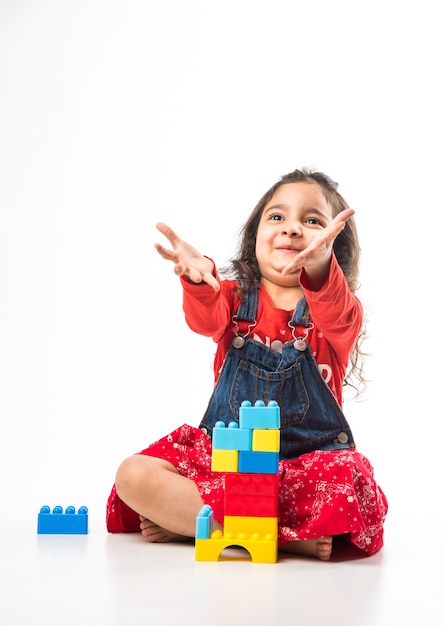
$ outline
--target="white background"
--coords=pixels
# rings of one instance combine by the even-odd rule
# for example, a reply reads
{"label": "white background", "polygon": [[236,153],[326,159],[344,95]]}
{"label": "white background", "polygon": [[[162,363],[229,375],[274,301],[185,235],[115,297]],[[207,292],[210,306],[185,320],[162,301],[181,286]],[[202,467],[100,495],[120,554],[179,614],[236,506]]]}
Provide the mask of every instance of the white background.
{"label": "white background", "polygon": [[368,455],[391,504],[386,539],[396,543],[401,528],[414,538],[442,527],[438,504],[443,412],[441,402],[441,317],[439,299],[442,282],[443,165],[442,24],[439,1],[241,1],[0,0],[0,483],[3,502],[15,502],[34,530],[37,512],[42,504],[87,505],[92,524],[103,530],[106,499],[119,461],[185,422],[198,425],[212,389],[213,341],[194,335],[183,323],[180,288],[171,266],[157,255],[153,244],[160,239],[154,224],[163,220],[220,266],[234,253],[238,230],[264,191],[282,175],[300,166],[314,166],[332,176],[355,211],[362,247],[361,296],[369,319],[366,370],[371,383],[361,403],[348,399],[345,408],[361,450]]}

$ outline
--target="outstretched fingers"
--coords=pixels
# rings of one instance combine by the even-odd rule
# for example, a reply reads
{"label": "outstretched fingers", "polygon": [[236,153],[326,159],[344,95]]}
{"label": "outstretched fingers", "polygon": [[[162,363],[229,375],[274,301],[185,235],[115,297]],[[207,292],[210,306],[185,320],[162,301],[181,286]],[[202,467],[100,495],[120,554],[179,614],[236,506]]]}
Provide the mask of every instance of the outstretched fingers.
{"label": "outstretched fingers", "polygon": [[293,258],[291,262],[281,271],[283,275],[298,271],[300,268],[305,267],[309,264],[313,267],[326,262],[326,258],[331,256],[331,252],[334,241],[339,234],[344,228],[348,219],[354,214],[354,209],[346,209],[338,214],[319,234],[306,248]]}
{"label": "outstretched fingers", "polygon": [[180,239],[176,233],[169,227],[165,224],[160,222],[156,224],[156,228],[166,237],[172,246],[173,250],[168,249],[159,243],[155,243],[154,246],[157,251],[164,259],[177,263],[179,257],[178,253],[178,249],[180,245]]}
{"label": "outstretched fingers", "polygon": [[339,234],[344,228],[348,220],[352,217],[355,212],[353,209],[346,209],[339,213],[330,223],[323,232],[323,238],[327,246],[332,245],[334,241]]}
{"label": "outstretched fingers", "polygon": [[160,244],[156,243],[154,245],[158,253],[166,260],[173,261],[171,262],[176,262],[177,258],[177,254],[173,251],[166,248]]}
{"label": "outstretched fingers", "polygon": [[216,291],[220,291],[220,284],[213,274],[214,267],[212,261],[205,257],[197,250],[178,236],[174,230],[162,222],[157,222],[156,227],[168,240],[171,245],[172,249],[169,249],[158,243],[154,244],[157,251],[164,259],[174,263],[174,273],[179,277],[185,275],[193,282],[198,284],[204,282],[211,286]]}
{"label": "outstretched fingers", "polygon": [[172,228],[165,224],[161,222],[156,223],[156,227],[170,242],[173,247],[179,242],[180,242],[180,238],[179,237]]}

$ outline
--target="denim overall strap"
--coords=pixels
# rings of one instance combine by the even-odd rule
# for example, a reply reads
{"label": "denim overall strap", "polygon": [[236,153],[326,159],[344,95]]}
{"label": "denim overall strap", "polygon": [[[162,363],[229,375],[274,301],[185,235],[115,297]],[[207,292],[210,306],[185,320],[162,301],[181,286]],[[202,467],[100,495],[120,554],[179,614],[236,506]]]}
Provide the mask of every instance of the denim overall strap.
{"label": "denim overall strap", "polygon": [[[254,322],[257,316],[259,297],[259,282],[255,282],[255,284],[250,288],[244,301],[240,303],[236,316],[236,320],[239,321]],[[291,322],[294,325],[308,327],[310,323],[310,316],[308,306],[305,297],[299,300],[294,310]]]}
{"label": "denim overall strap", "polygon": [[[237,311],[236,316],[236,320],[241,321],[254,322],[256,319],[258,307],[259,295],[259,283],[256,281],[247,293],[247,297],[240,304]],[[242,281],[240,281],[242,286]]]}
{"label": "denim overall strap", "polygon": [[[288,341],[282,347],[282,352],[271,349],[258,340],[244,336],[240,342],[233,341],[227,352],[218,380],[200,425],[210,436],[217,420],[228,424],[232,421],[239,421],[239,408],[244,399],[253,403],[260,399],[266,403],[274,399],[281,406],[280,459],[290,459],[315,450],[343,449],[354,445],[352,433],[344,415],[332,392],[322,377],[307,341]],[[292,324],[309,325],[308,308],[302,299],[295,308],[292,318]],[[241,315],[252,315],[257,307],[258,288],[249,291],[247,307],[241,310]]]}
{"label": "denim overall strap", "polygon": [[310,324],[310,315],[305,296],[298,301],[298,302],[294,310],[293,315],[290,323],[294,326],[299,325],[299,326],[308,327]]}

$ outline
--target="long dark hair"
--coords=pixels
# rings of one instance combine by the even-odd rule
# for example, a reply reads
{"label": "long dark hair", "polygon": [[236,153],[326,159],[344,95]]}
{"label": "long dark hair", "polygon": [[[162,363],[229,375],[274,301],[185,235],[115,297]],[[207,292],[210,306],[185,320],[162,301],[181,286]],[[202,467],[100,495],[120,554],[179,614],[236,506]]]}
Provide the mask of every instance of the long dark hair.
{"label": "long dark hair", "polygon": [[[253,284],[261,280],[261,276],[255,252],[258,226],[264,209],[279,187],[288,183],[305,182],[318,185],[332,210],[333,217],[349,206],[338,190],[338,184],[325,174],[321,172],[307,168],[301,168],[282,176],[261,198],[240,230],[237,249],[234,255],[221,272],[239,282],[238,294],[241,300]],[[336,238],[333,245],[334,252],[350,290],[355,293],[359,286],[358,280],[360,249],[355,221],[352,216],[346,223],[345,227]],[[350,365],[344,381],[344,386],[348,385],[355,388],[358,396],[361,392],[358,388],[367,386],[363,369],[363,354],[361,346],[366,334],[363,327],[350,358]]]}

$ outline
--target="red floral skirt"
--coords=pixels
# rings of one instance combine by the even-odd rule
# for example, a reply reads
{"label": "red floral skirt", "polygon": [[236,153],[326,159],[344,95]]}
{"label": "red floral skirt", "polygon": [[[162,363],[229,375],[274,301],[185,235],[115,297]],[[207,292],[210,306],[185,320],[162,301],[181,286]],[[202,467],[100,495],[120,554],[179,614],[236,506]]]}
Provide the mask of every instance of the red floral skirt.
{"label": "red floral skirt", "polygon": [[[329,451],[316,451],[302,455],[296,459],[279,461],[279,501],[278,505],[279,533],[278,541],[280,546],[291,541],[317,538],[324,536],[347,535],[352,543],[369,555],[376,553],[383,546],[383,527],[388,507],[386,497],[374,480],[373,469],[368,459],[355,449]],[[215,519],[223,526],[224,516],[224,496],[225,474],[211,471],[212,441],[199,429],[188,425],[184,425],[139,453],[164,459],[172,463],[180,474],[194,481],[204,502],[212,507]],[[112,533],[139,531],[139,516],[119,498],[114,485],[107,502],[106,521],[108,531]]]}

